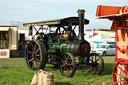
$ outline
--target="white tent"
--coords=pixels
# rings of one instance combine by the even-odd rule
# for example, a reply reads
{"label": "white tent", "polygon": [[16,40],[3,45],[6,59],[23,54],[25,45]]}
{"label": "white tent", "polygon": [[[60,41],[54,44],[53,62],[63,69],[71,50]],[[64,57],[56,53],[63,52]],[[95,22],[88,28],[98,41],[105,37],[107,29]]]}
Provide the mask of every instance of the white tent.
{"label": "white tent", "polygon": [[103,39],[102,38],[103,41],[114,42],[115,42],[115,39],[113,38],[109,38],[111,37]]}
{"label": "white tent", "polygon": [[[33,38],[30,36],[28,36],[29,32],[28,30],[18,30],[18,34],[25,34],[25,40],[31,40]],[[19,41],[19,38],[18,39]]]}
{"label": "white tent", "polygon": [[91,48],[95,48],[101,44],[104,44],[115,43],[115,39],[108,36],[102,33],[101,33],[97,35],[92,37],[92,38],[89,39],[89,40],[91,47]]}
{"label": "white tent", "polygon": [[101,41],[106,40],[104,41],[108,40],[112,40],[113,41],[110,37],[102,33],[97,34],[99,35],[94,36],[88,40],[91,42],[94,41]]}

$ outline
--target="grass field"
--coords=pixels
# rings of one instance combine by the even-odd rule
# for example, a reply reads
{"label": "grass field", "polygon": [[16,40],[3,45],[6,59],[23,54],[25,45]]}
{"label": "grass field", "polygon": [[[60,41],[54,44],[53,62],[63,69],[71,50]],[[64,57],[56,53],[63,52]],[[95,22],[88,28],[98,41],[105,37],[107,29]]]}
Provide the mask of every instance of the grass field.
{"label": "grass field", "polygon": [[[104,62],[105,64],[103,73],[100,75],[92,75],[87,72],[83,72],[82,70],[76,70],[76,72],[74,76],[72,78],[64,77],[61,75],[59,69],[54,68],[54,66],[52,65],[47,64],[49,65],[46,65],[46,66],[44,70],[49,71],[47,72],[52,72],[54,76],[55,84],[58,85],[92,85],[90,84],[97,85],[102,85],[104,81],[105,85],[113,85],[112,74],[113,67],[115,63],[114,58],[116,57],[114,56],[104,56],[106,57],[102,57],[104,58]],[[29,70],[27,66],[24,58],[12,58],[8,59],[0,59],[0,85],[30,85],[32,78],[35,72],[36,71]]]}

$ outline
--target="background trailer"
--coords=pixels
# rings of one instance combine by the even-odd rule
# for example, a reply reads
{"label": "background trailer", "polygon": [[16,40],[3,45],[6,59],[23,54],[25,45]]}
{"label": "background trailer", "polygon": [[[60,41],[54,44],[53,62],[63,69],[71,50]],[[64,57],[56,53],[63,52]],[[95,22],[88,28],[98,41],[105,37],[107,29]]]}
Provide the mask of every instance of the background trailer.
{"label": "background trailer", "polygon": [[0,58],[9,58],[10,56],[10,54],[14,54],[17,53],[18,47],[18,38],[17,34],[18,36],[18,31],[16,27],[17,26],[0,26]]}
{"label": "background trailer", "polygon": [[109,6],[104,6],[100,5],[97,7],[97,11],[96,14],[97,18],[102,19],[108,19],[113,21],[111,28],[113,30],[115,30],[116,46],[116,56],[115,61],[117,62],[114,67],[113,70],[113,75],[112,73],[114,85],[127,85],[128,83],[128,4],[123,7]]}

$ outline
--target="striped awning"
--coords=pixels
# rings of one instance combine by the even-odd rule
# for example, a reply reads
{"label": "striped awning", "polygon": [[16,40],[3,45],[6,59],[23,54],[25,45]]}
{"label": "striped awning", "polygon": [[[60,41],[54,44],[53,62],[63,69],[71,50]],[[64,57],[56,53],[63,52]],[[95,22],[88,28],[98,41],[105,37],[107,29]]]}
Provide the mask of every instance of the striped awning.
{"label": "striped awning", "polygon": [[[74,25],[78,25],[79,23],[79,18],[77,17],[66,17],[68,18],[63,18],[59,19],[49,20],[37,22],[25,23],[23,23],[23,26],[40,26],[44,25],[55,26],[68,26],[70,24]],[[89,24],[89,20],[85,19],[83,20],[85,20],[84,24]]]}
{"label": "striped awning", "polygon": [[8,31],[9,29],[9,27],[0,27],[0,31]]}

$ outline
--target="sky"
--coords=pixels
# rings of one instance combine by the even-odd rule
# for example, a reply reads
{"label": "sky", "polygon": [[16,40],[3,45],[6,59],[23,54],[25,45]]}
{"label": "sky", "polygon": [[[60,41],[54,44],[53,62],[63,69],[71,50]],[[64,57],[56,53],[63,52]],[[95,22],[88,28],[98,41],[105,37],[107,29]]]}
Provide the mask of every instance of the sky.
{"label": "sky", "polygon": [[90,20],[90,22],[89,24],[85,26],[85,28],[90,29],[96,28],[109,29],[111,25],[112,22],[108,20],[100,19],[96,19],[94,18],[95,16],[97,5],[117,6],[121,6],[121,7],[128,3],[128,0],[0,0],[0,25],[9,25],[11,24],[10,21],[25,22],[34,22],[38,21],[54,19],[59,18],[63,18],[73,16],[78,16],[77,11],[79,9],[84,9],[86,11],[85,14],[85,18],[89,20]]}

